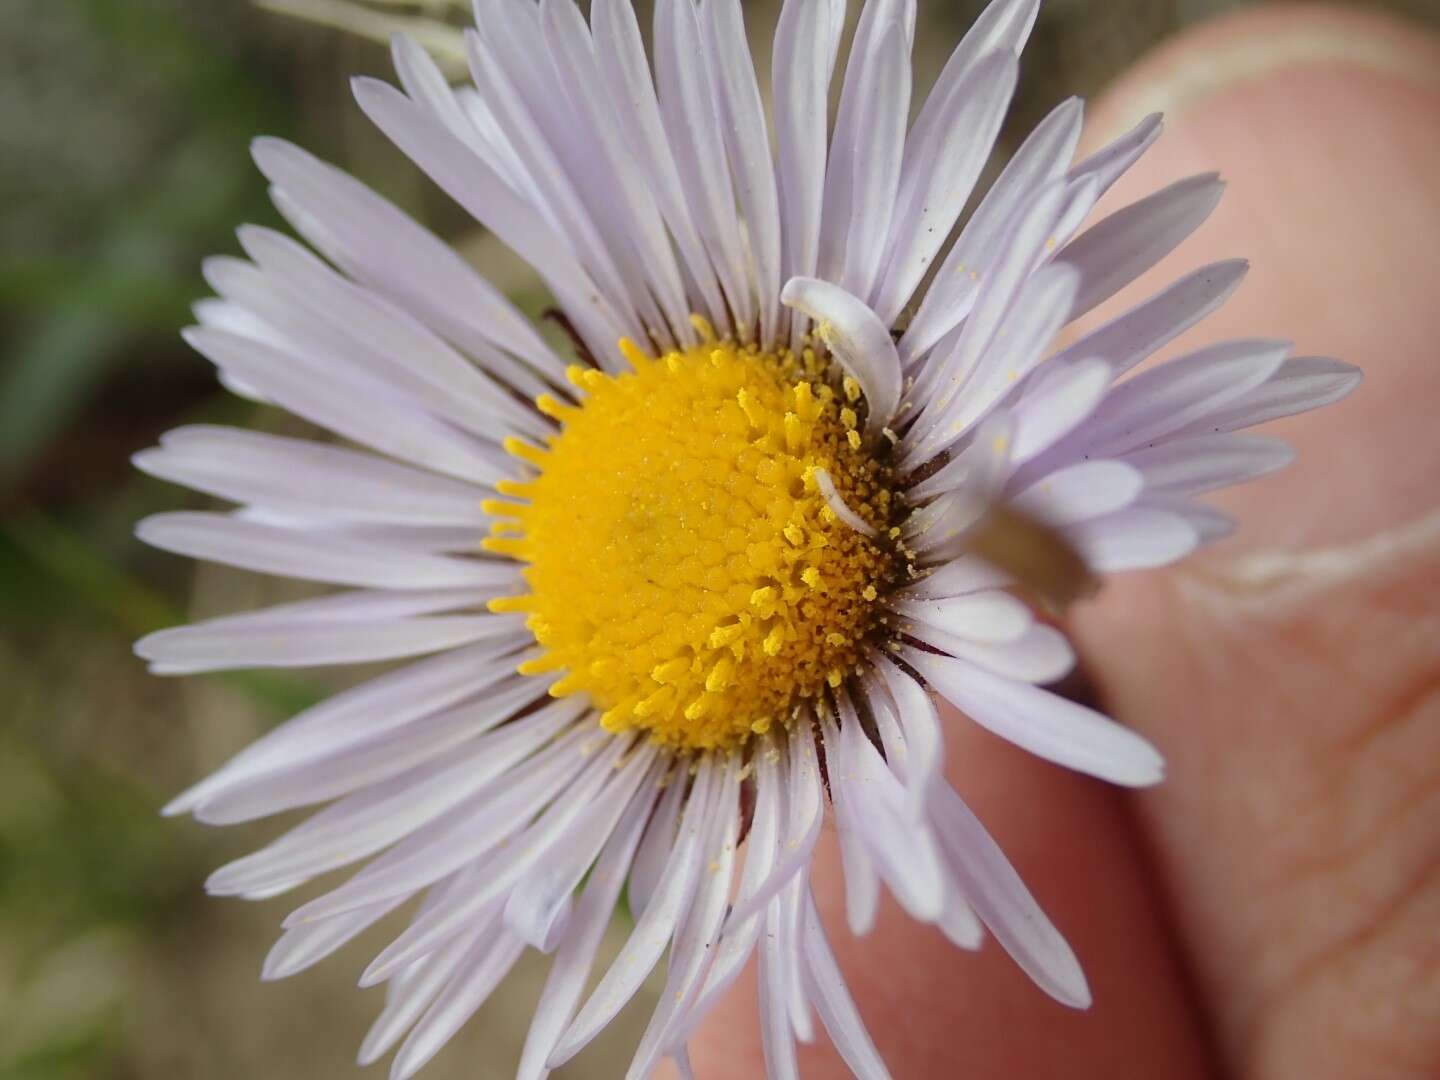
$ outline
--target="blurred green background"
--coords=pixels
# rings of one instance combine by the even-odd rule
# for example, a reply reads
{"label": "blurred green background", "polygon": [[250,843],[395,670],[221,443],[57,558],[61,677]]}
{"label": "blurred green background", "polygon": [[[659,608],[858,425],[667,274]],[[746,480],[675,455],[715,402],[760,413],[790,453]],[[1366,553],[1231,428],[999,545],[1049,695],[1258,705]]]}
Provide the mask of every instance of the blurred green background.
{"label": "blurred green background", "polygon": [[[404,163],[349,104],[346,80],[353,73],[388,74],[382,38],[401,21],[444,50],[464,0],[372,0],[358,13],[340,0],[269,0],[350,27],[344,31],[233,0],[4,0],[0,15],[0,633],[0,1080],[86,1078],[344,1077],[381,995],[352,985],[382,931],[325,964],[278,986],[258,982],[259,964],[290,904],[207,900],[201,886],[208,869],[262,843],[279,828],[272,823],[220,832],[157,817],[158,806],[268,726],[316,698],[341,677],[252,675],[166,681],[149,677],[129,649],[135,636],[188,617],[248,607],[290,595],[285,586],[148,552],[131,539],[132,522],[150,511],[197,506],[204,500],[137,475],[127,459],[172,425],[203,420],[297,430],[297,424],[226,395],[176,334],[204,289],[197,266],[205,253],[237,251],[231,230],[243,220],[279,225],[246,149],[252,134],[284,134],[354,171],[458,243],[528,307],[541,303],[532,281]],[[1066,94],[1094,95],[1110,76],[1176,28],[1238,3],[1221,0],[1048,0],[1027,56],[1007,146]],[[429,1069],[432,1077],[511,1076],[542,967],[523,970]],[[981,6],[980,0],[921,3],[920,66],[926,79]],[[643,1023],[643,1002],[570,1071],[571,1076],[609,1075]],[[757,41],[768,41],[775,11],[771,2],[745,3]],[[1440,0],[1398,0],[1379,5],[1440,21]]]}

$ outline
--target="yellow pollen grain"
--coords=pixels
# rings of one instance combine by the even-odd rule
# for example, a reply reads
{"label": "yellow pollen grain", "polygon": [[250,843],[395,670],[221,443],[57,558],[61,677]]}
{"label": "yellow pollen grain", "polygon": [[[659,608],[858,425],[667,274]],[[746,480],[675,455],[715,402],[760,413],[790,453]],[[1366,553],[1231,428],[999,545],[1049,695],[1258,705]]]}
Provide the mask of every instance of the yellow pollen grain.
{"label": "yellow pollen grain", "polygon": [[493,601],[492,609],[523,612],[543,654],[522,664],[524,672],[560,674],[552,694],[588,694],[608,731],[644,730],[659,743],[684,750],[731,749],[788,722],[799,704],[844,681],[882,629],[876,597],[904,578],[906,557],[888,542],[871,540],[835,517],[813,477],[824,468],[845,503],[885,538],[901,517],[885,464],[861,450],[854,405],[861,393],[853,378],[835,382],[826,360],[814,351],[769,353],[717,339],[711,326],[698,319],[701,346],[651,359],[627,341],[620,348],[634,369],[617,376],[575,367],[567,375],[584,393],[578,406],[546,397],[536,405],[561,426],[543,447],[513,439],[506,448],[537,468],[538,475],[503,490],[511,501],[489,500],[485,509],[497,520],[485,546],[523,561],[526,593]]}

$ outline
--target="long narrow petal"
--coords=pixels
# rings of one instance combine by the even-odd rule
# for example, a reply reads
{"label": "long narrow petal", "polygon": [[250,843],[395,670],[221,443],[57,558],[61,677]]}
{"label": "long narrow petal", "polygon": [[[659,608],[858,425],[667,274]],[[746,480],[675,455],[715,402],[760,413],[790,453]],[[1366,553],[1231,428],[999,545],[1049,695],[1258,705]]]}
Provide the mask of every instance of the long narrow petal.
{"label": "long narrow petal", "polygon": [[781,299],[785,305],[799,310],[816,321],[820,338],[832,351],[836,359],[860,385],[869,406],[867,426],[873,432],[884,426],[894,417],[902,392],[902,373],[894,342],[885,326],[869,307],[839,286],[813,278],[792,278],[785,286]]}
{"label": "long narrow petal", "polygon": [[1036,755],[1112,782],[1132,786],[1146,786],[1158,783],[1163,774],[1163,760],[1150,742],[1091,709],[1026,684],[1009,682],[958,659],[943,657],[908,647],[902,649],[903,658],[948,700],[977,723]]}

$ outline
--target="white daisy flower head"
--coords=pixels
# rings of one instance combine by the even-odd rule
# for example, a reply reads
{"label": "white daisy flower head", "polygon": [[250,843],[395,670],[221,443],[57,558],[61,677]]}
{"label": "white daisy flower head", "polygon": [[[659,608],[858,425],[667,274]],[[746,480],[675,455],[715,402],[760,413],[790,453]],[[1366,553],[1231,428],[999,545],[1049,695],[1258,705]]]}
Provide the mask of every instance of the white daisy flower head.
{"label": "white daisy flower head", "polygon": [[[954,237],[1006,111],[1038,0],[995,0],[961,42],[911,123],[914,0],[867,0],[829,114],[845,0],[785,0],[774,35],[769,123],[737,0],[656,0],[653,69],[630,0],[594,0],[588,22],[571,0],[480,0],[466,43],[474,85],[453,88],[417,44],[394,41],[399,86],[361,78],[354,89],[362,110],[439,186],[538,271],[572,333],[575,355],[563,359],[491,284],[391,203],[292,144],[258,139],[253,154],[301,243],[262,227],[239,230],[247,259],[213,258],[190,340],[234,392],[289,410],[354,447],[213,427],[182,427],[136,458],[143,470],[238,505],[232,512],[163,513],[140,524],[142,539],[169,552],[345,589],[333,595],[160,632],[137,645],[156,673],[405,661],[282,724],[166,808],[217,825],[326,804],[304,823],[211,876],[213,894],[268,899],[343,866],[354,876],[295,911],[264,966],[267,979],[298,973],[416,897],[412,920],[362,976],[389,989],[360,1061],[395,1052],[392,1075],[410,1077],[468,1020],[529,948],[554,958],[518,1065],[521,1078],[541,1078],[586,1047],[664,959],[665,987],[628,1069],[633,1078],[685,1053],[686,1039],[756,955],[766,1061],[773,1077],[796,1076],[795,1044],[822,1027],[857,1077],[887,1076],[836,963],[808,881],[817,837],[833,821],[843,858],[849,930],[871,929],[882,889],[966,950],[988,930],[1046,994],[1080,1009],[1091,1000],[1078,960],[946,778],[937,695],[992,732],[1060,765],[1132,787],[1161,780],[1161,754],[1131,730],[1045,689],[1073,667],[1073,650],[1032,602],[1043,581],[1173,563],[1231,525],[1195,497],[1285,464],[1285,446],[1237,430],[1338,399],[1359,380],[1354,368],[1267,340],[1230,341],[1130,375],[1137,365],[1224,302],[1246,272],[1242,260],[1208,265],[1057,351],[1056,333],[1154,265],[1205,219],[1222,193],[1214,174],[1184,180],[1081,230],[1098,199],[1159,135],[1158,117],[1076,163],[1082,106],[1065,101],[1027,139]],[[636,922],[613,963],[595,961],[623,888]]]}

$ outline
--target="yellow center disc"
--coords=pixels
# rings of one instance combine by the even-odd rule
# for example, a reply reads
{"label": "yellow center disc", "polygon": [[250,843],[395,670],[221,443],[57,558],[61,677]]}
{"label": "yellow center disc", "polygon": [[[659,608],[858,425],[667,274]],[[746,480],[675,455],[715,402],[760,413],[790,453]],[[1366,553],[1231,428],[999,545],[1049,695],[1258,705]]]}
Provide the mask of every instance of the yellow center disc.
{"label": "yellow center disc", "polygon": [[[524,672],[563,672],[552,694],[588,693],[610,731],[641,728],[666,745],[686,749],[729,748],[790,719],[796,705],[852,671],[879,620],[877,600],[905,565],[892,551],[894,506],[885,468],[868,453],[856,429],[858,387],[848,379],[838,394],[825,380],[828,367],[809,350],[799,358],[710,342],[654,360],[622,342],[634,370],[617,376],[574,367],[570,378],[585,393],[579,406],[563,405],[546,396],[536,403],[562,425],[545,449],[511,441],[509,449],[535,466],[534,479],[502,486],[502,493],[519,499],[485,504],[499,520],[485,546],[524,561],[528,594],[494,601],[492,610],[523,612],[544,656],[521,667]],[[826,497],[823,469],[836,495],[876,533],[874,539],[838,518]]]}

